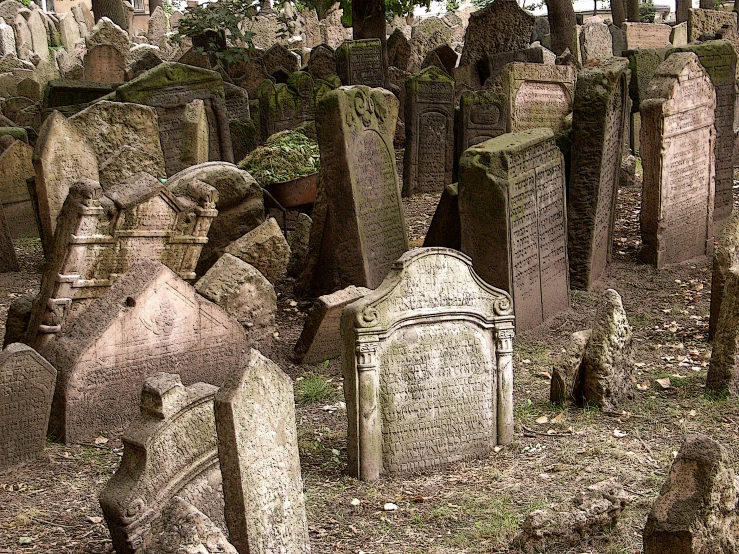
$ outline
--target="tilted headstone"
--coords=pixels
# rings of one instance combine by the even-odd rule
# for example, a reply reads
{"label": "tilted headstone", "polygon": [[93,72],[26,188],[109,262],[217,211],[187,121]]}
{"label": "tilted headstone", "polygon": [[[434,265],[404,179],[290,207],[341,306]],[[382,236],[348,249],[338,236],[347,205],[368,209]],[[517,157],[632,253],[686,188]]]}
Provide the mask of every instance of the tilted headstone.
{"label": "tilted headstone", "polygon": [[737,249],[739,245],[739,214],[733,213],[721,231],[718,242],[714,248],[713,255],[712,268],[711,294],[708,339],[710,340],[714,338],[722,301],[724,286],[729,269],[739,262],[739,253]]}
{"label": "tilted headstone", "polygon": [[125,31],[129,31],[129,15],[124,0],[94,0],[92,3],[92,11],[95,17],[96,27],[104,17]]}
{"label": "tilted headstone", "polygon": [[641,156],[644,169],[642,206],[640,216],[642,243],[639,258],[643,261],[655,265],[658,269],[693,258],[710,254],[713,242],[714,174],[714,110],[716,106],[716,96],[710,79],[699,63],[697,55],[688,52],[672,54],[659,67],[649,86],[648,97],[641,105]]}
{"label": "tilted headstone", "polygon": [[187,104],[183,117],[183,122],[180,155],[180,160],[183,167],[188,167],[207,162],[209,153],[209,131],[206,111],[203,100],[199,99],[195,99]]}
{"label": "tilted headstone", "polygon": [[382,46],[379,39],[366,39],[362,40],[346,40],[335,51],[337,71],[343,85],[364,85],[370,87],[383,87],[385,83],[383,67]]}
{"label": "tilted headstone", "polygon": [[39,234],[31,198],[27,187],[26,180],[35,176],[32,160],[33,148],[21,140],[14,140],[0,155],[0,175],[4,176],[0,184],[0,201],[7,220],[12,238],[28,236],[38,237]]}
{"label": "tilted headstone", "polygon": [[347,454],[350,474],[366,481],[376,480],[383,473],[395,474],[428,469],[445,464],[487,455],[498,444],[508,444],[513,436],[512,367],[513,320],[511,299],[506,293],[487,284],[476,274],[468,257],[458,251],[442,248],[426,248],[409,251],[399,259],[378,289],[346,307],[342,314],[342,364],[349,425]]}
{"label": "tilted headstone", "polygon": [[429,53],[438,47],[449,44],[451,40],[451,31],[441,20],[435,17],[429,17],[424,19],[412,27],[411,39],[409,43],[410,49],[410,58],[407,70],[411,72],[417,72],[422,69],[421,64]]}
{"label": "tilted headstone", "polygon": [[736,265],[727,270],[721,293],[722,297],[715,328],[712,353],[706,381],[706,390],[719,395],[726,394],[735,395],[739,394],[739,350],[737,346],[739,338],[739,269]]}
{"label": "tilted headstone", "polygon": [[146,380],[138,385],[135,392],[140,411],[122,436],[123,454],[119,468],[100,493],[100,503],[116,552],[120,554],[133,554],[142,544],[152,525],[172,499],[177,496],[195,506],[219,526],[224,526],[221,471],[219,465],[214,409],[214,398],[218,387],[200,382],[184,387],[178,374],[153,372]]}
{"label": "tilted headstone", "polygon": [[621,151],[628,115],[628,88],[629,78],[628,61],[622,57],[602,60],[597,66],[584,68],[578,75],[574,101],[572,137],[572,160],[568,209],[568,253],[570,272],[571,287],[588,290],[602,276],[611,257],[621,163]]}
{"label": "tilted headstone", "polygon": [[406,145],[404,158],[403,195],[409,196],[415,193],[439,193],[452,179],[452,169],[454,157],[454,82],[442,69],[430,67],[406,80],[405,124],[406,134]]}
{"label": "tilted headstone", "polygon": [[225,516],[231,542],[241,552],[282,552],[294,554],[309,554],[311,550],[309,539],[299,455],[292,380],[273,362],[252,349],[247,353],[239,366],[217,394],[215,401],[215,414],[225,500]]}
{"label": "tilted headstone", "polygon": [[571,112],[574,95],[575,75],[571,66],[561,65],[546,65],[515,62],[506,66],[503,75],[503,92],[508,96],[510,124],[507,129],[512,133],[540,127],[548,127],[557,133],[565,128],[565,117]]}
{"label": "tilted headstone", "polygon": [[250,264],[260,271],[269,282],[274,283],[285,273],[290,259],[290,248],[280,227],[276,220],[271,217],[264,222],[233,242],[224,249],[225,253],[230,254]]}
{"label": "tilted headstone", "polygon": [[280,44],[276,44],[266,49],[260,57],[268,74],[273,75],[280,69],[284,70],[287,74],[291,74],[300,69],[300,60],[296,55],[284,46]]}
{"label": "tilted headstone", "polygon": [[456,158],[458,160],[466,149],[485,141],[505,133],[508,120],[507,110],[508,106],[507,97],[501,93],[493,91],[483,90],[481,91],[463,91],[459,101],[459,111],[456,142],[457,146]]}
{"label": "tilted headstone", "polygon": [[[122,52],[129,52],[131,44],[131,39],[125,28],[118,22],[96,12],[95,14],[96,22],[90,33],[85,39],[88,49],[97,44],[111,44],[115,46]],[[121,0],[105,0],[103,1],[118,2]]]}
{"label": "tilted headstone", "polygon": [[523,330],[537,326],[556,314],[569,308],[564,162],[550,129],[540,128],[513,134],[506,134],[472,147],[465,152],[460,160],[459,201],[462,251],[472,258],[476,273],[488,283],[509,292],[513,299],[518,330]]}
{"label": "tilted headstone", "polygon": [[642,101],[646,99],[650,81],[654,76],[656,70],[665,59],[667,54],[667,50],[663,48],[661,49],[639,49],[627,51],[622,54],[629,59],[629,68],[631,72],[631,80],[629,88],[630,97],[633,103],[632,109],[635,113],[638,112]]}
{"label": "tilted headstone", "polygon": [[89,49],[86,54],[84,60],[84,80],[93,82],[108,83],[123,83],[125,80],[125,75],[126,63],[124,55],[114,46],[109,44],[98,44]]}
{"label": "tilted headstone", "polygon": [[37,9],[32,9],[28,15],[27,22],[32,40],[33,51],[43,60],[47,62],[50,60],[49,51],[49,45],[46,26],[41,15],[41,11]]}
{"label": "tilted headstone", "polygon": [[43,454],[56,377],[56,370],[34,350],[25,344],[13,343],[0,353],[0,381],[3,387],[3,393],[0,397],[0,470],[35,459]]}
{"label": "tilted headstone", "polygon": [[625,50],[646,49],[656,49],[670,47],[670,37],[671,29],[669,25],[634,22],[624,22],[621,27],[625,35]]}
{"label": "tilted headstone", "polygon": [[447,44],[442,44],[429,52],[421,64],[421,69],[424,69],[433,65],[439,68],[451,76],[453,73],[458,61],[459,55]]}
{"label": "tilted headstone", "polygon": [[591,60],[596,60],[608,58],[613,56],[612,37],[607,25],[601,22],[589,22],[582,26],[580,34],[580,39],[581,57],[584,64]]}
{"label": "tilted headstone", "polygon": [[393,142],[398,110],[398,101],[389,91],[359,86],[341,88],[327,93],[318,104],[316,125],[321,154],[321,170],[331,222],[331,240],[343,286],[356,285],[374,289],[381,283],[394,261],[408,249],[408,244],[398,181]]}
{"label": "tilted headstone", "polygon": [[409,42],[404,33],[399,29],[395,29],[392,34],[388,37],[387,45],[388,53],[389,65],[397,68],[403,71],[407,71],[408,69],[411,52]]}
{"label": "tilted headstone", "polygon": [[169,24],[166,13],[164,11],[161,6],[157,6],[151,14],[148,22],[147,37],[150,42],[157,45],[161,39],[164,38],[169,29]]}

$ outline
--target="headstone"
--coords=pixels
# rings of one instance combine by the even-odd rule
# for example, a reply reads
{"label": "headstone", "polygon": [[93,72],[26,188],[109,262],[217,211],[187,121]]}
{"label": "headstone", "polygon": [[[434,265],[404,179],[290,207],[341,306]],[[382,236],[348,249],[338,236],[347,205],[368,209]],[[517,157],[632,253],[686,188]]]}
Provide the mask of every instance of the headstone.
{"label": "headstone", "polygon": [[348,420],[348,461],[350,474],[366,481],[376,480],[383,473],[394,474],[429,469],[445,464],[487,455],[496,444],[507,444],[513,437],[512,393],[513,379],[512,355],[513,331],[512,303],[508,295],[484,282],[474,271],[470,259],[458,251],[441,248],[425,248],[409,251],[396,262],[380,287],[344,309],[342,316],[342,361]]}
{"label": "headstone", "polygon": [[739,371],[737,345],[739,330],[739,268],[732,266],[726,271],[722,291],[712,291],[712,295],[719,292],[722,297],[714,332],[712,354],[706,382],[706,390],[717,395],[729,394],[733,396],[739,394]]}
{"label": "headstone", "polygon": [[286,271],[290,256],[290,248],[277,222],[273,217],[253,229],[226,247],[224,252],[232,255],[250,264],[260,271],[270,283],[275,283]]}
{"label": "headstone", "polygon": [[522,63],[514,63],[507,65],[503,75],[503,92],[508,96],[510,124],[507,129],[512,133],[540,127],[547,127],[557,132],[565,129],[565,118],[572,110],[572,104],[574,95],[575,75],[571,66]]}
{"label": "headstone", "polygon": [[[633,103],[632,107],[632,111],[636,114],[639,110],[642,101],[646,99],[650,82],[659,66],[665,59],[668,51],[664,49],[637,49],[624,52],[624,57],[629,58],[629,68],[631,72],[631,80],[629,90],[630,97]],[[640,149],[634,148],[635,152]]]}
{"label": "headstone", "polygon": [[234,83],[248,91],[249,98],[254,99],[258,98],[258,90],[262,81],[266,79],[275,82],[274,78],[268,74],[261,59],[251,59],[249,62],[243,65],[244,73],[241,77],[234,79]]}
{"label": "headstone", "polygon": [[[502,77],[502,73],[508,63],[519,62],[542,64],[545,63],[545,49],[540,47],[532,48],[527,48],[510,52],[504,52],[488,56],[481,64],[486,64],[488,77],[485,82],[491,87],[494,83],[498,83]],[[547,65],[555,65],[551,63]]]}
{"label": "headstone", "polygon": [[550,129],[542,128],[511,134],[506,134],[472,147],[465,152],[460,160],[459,203],[462,251],[472,258],[476,273],[488,283],[509,292],[513,299],[518,329],[523,330],[537,326],[556,314],[569,309],[569,293],[566,228],[564,162]]}
{"label": "headstone", "polygon": [[337,71],[343,85],[364,85],[370,87],[381,87],[385,84],[382,56],[382,46],[379,39],[366,39],[362,40],[346,40],[335,51]]}
{"label": "headstone", "polygon": [[663,24],[657,24],[633,22],[624,22],[621,27],[625,34],[626,43],[625,50],[646,49],[656,49],[670,47],[670,36],[671,30],[670,26]]}
{"label": "headstone", "polygon": [[184,112],[180,153],[181,159],[181,164],[184,168],[207,162],[209,153],[209,132],[207,116],[203,100],[201,99],[195,99],[187,104]]}
{"label": "headstone", "polygon": [[109,44],[99,44],[94,46],[88,50],[84,60],[84,78],[86,81],[106,83],[123,83],[125,80],[125,57],[117,48]]}
{"label": "headstone", "polygon": [[180,22],[184,17],[183,13],[177,10],[170,15],[169,22],[170,28],[172,32],[177,33],[179,29]]}
{"label": "headstone", "polygon": [[[95,13],[97,21],[85,41],[89,49],[94,45],[99,44],[110,44],[116,47],[122,52],[129,52],[131,45],[131,38],[121,25],[104,16],[99,16]],[[106,0],[109,1],[120,1],[118,0]]]}
{"label": "headstone", "polygon": [[307,66],[307,72],[311,75],[314,80],[319,79],[326,79],[331,76],[337,74],[336,63],[334,52],[331,48],[324,44],[320,44],[311,49],[310,57]]}
{"label": "headstone", "polygon": [[363,297],[371,291],[363,287],[348,286],[349,287],[328,295],[321,296],[315,301],[308,314],[301,334],[294,348],[294,355],[296,362],[304,364],[313,364],[339,357],[341,353],[341,343],[340,324],[342,310],[349,304]]}
{"label": "headstone", "polygon": [[737,546],[736,529],[738,513],[738,483],[727,452],[720,444],[704,435],[688,435],[673,462],[668,476],[660,491],[659,497],[654,502],[643,532],[643,554],[700,554],[704,553],[729,554],[736,551]]}
{"label": "headstone", "polygon": [[150,42],[157,45],[165,36],[168,31],[169,25],[166,13],[164,11],[161,6],[156,6],[151,15],[148,22],[148,28],[147,37]]}
{"label": "headstone", "polygon": [[601,278],[611,257],[621,163],[621,151],[628,115],[628,88],[629,78],[628,61],[622,57],[600,61],[597,66],[584,68],[578,75],[574,101],[572,137],[572,162],[568,208],[568,252],[571,287],[588,290]]}
{"label": "headstone", "polygon": [[618,57],[623,56],[623,53],[626,49],[626,43],[625,32],[619,27],[611,23],[608,26],[612,39],[612,47],[613,55]]}
{"label": "headstone", "polygon": [[608,58],[613,56],[612,37],[607,25],[601,22],[589,22],[582,26],[580,34],[580,44],[582,60],[584,64],[591,60],[596,60]]}
{"label": "headstone", "polygon": [[394,261],[408,249],[408,245],[394,154],[393,139],[398,110],[398,101],[389,91],[358,86],[341,88],[327,93],[318,104],[316,125],[322,161],[321,176],[326,195],[331,229],[330,236],[343,286],[356,285],[374,289],[381,283]]}
{"label": "headstone", "polygon": [[15,34],[12,27],[5,23],[0,23],[0,56],[12,55],[16,55],[16,51]]}
{"label": "headstone", "polygon": [[33,9],[28,16],[27,21],[32,40],[33,50],[41,59],[47,62],[50,60],[49,55],[49,46],[46,26],[41,14],[41,10]]}
{"label": "headstone", "polygon": [[641,104],[641,156],[644,169],[642,206],[640,216],[642,244],[638,258],[661,269],[668,265],[710,254],[713,245],[714,167],[714,113],[716,98],[710,79],[699,63],[697,55],[687,52],[672,54],[659,67],[649,86],[648,99]]}
{"label": "headstone", "polygon": [[216,395],[215,410],[218,436],[219,454],[224,484],[225,514],[231,542],[242,552],[282,552],[294,554],[310,554],[310,545],[299,456],[292,380],[275,364],[252,348],[232,376]]}
{"label": "headstone", "polygon": [[422,69],[421,65],[423,61],[430,52],[443,45],[449,45],[451,38],[451,31],[441,20],[435,17],[428,17],[412,27],[411,39],[409,43],[410,49],[410,56],[407,70],[411,72],[417,72]]}
{"label": "headstone", "polygon": [[421,69],[434,65],[445,71],[450,77],[453,73],[458,61],[458,54],[447,44],[443,44],[430,51],[421,64]]}
{"label": "headstone", "polygon": [[305,123],[313,120],[315,116],[314,91],[314,81],[308,72],[295,72],[290,77],[287,83],[280,83],[276,84],[269,80],[263,80],[259,87],[259,93],[260,123],[262,136],[265,140],[278,131],[293,129]]}
{"label": "headstone", "polygon": [[176,374],[152,372],[150,376],[135,388],[136,404],[140,404],[140,414],[136,416],[122,437],[124,451],[119,468],[100,493],[100,504],[108,526],[115,551],[119,554],[132,554],[141,546],[152,525],[159,517],[172,499],[177,496],[195,506],[219,526],[224,527],[222,484],[218,457],[214,407],[214,399],[218,387],[198,381],[186,388]]}
{"label": "headstone", "polygon": [[673,26],[671,31],[670,40],[671,44],[676,47],[688,45],[687,22],[683,22]]}
{"label": "headstone", "polygon": [[713,341],[723,298],[723,292],[727,274],[730,268],[739,263],[739,254],[737,250],[739,246],[739,214],[733,213],[721,231],[719,239],[713,251],[711,293],[708,339]]}
{"label": "headstone", "polygon": [[119,27],[126,32],[129,30],[129,18],[128,11],[123,0],[94,0],[91,3],[97,27],[102,19],[107,19],[112,23]]}
{"label": "headstone", "polygon": [[128,145],[123,145],[100,164],[98,181],[105,192],[106,191],[124,181],[133,175],[142,171],[156,177],[163,177],[164,173],[163,168],[163,160],[152,157],[142,150]]}
{"label": "headstone", "polygon": [[737,12],[720,10],[690,9],[687,21],[688,43],[700,40],[704,40],[713,38],[717,31],[726,26],[737,28]]}
{"label": "headstone", "polygon": [[18,13],[15,17],[15,19],[8,22],[13,28],[16,36],[16,47],[18,58],[25,60],[30,60],[33,52],[32,34],[26,20],[22,14]]}
{"label": "headstone", "polygon": [[569,340],[562,349],[562,353],[557,358],[551,367],[550,402],[557,404],[565,404],[569,402],[579,405],[583,405],[582,392],[582,360],[586,345],[591,335],[591,329],[571,333]]}
{"label": "headstone", "polygon": [[299,58],[292,52],[285,47],[279,44],[275,44],[267,49],[260,57],[268,74],[272,75],[280,69],[284,70],[287,74],[291,74],[299,70],[300,62]]}
{"label": "headstone", "polygon": [[459,111],[456,142],[457,146],[456,160],[458,160],[466,149],[485,141],[505,133],[508,119],[507,111],[508,107],[507,97],[501,93],[493,91],[484,90],[480,91],[466,91],[462,93],[459,102]]}
{"label": "headstone", "polygon": [[411,52],[410,48],[410,44],[404,33],[399,29],[395,29],[388,39],[387,44],[389,64],[403,71],[407,71],[409,64]]}
{"label": "headstone", "polygon": [[21,140],[16,140],[0,154],[0,175],[4,176],[0,184],[0,201],[7,220],[12,238],[29,237],[38,237],[39,234],[31,198],[26,184],[26,180],[35,176],[32,160],[33,148]]}
{"label": "headstone", "polygon": [[221,307],[238,321],[246,330],[247,340],[250,346],[266,354],[271,353],[273,334],[275,330],[276,294],[273,286],[256,268],[230,254],[224,254],[218,260],[194,286],[198,293]]}
{"label": "headstone", "polygon": [[311,227],[313,222],[311,217],[304,213],[300,212],[297,217],[294,230],[288,238],[291,254],[287,270],[287,274],[292,277],[299,277],[305,267],[309,249],[309,240]]}
{"label": "headstone", "polygon": [[443,247],[450,248],[461,251],[461,231],[458,204],[458,184],[454,183],[446,186],[442,194],[431,222],[423,242],[423,247]]}
{"label": "headstone", "polygon": [[410,196],[415,193],[439,193],[452,179],[452,169],[454,158],[454,82],[444,71],[435,67],[429,67],[406,80],[405,126],[406,132],[406,144],[404,161],[403,196]]}
{"label": "headstone", "polygon": [[10,345],[0,353],[0,381],[3,386],[3,393],[0,399],[0,471],[35,459],[43,454],[56,377],[56,370],[34,350],[24,344],[16,343]]}

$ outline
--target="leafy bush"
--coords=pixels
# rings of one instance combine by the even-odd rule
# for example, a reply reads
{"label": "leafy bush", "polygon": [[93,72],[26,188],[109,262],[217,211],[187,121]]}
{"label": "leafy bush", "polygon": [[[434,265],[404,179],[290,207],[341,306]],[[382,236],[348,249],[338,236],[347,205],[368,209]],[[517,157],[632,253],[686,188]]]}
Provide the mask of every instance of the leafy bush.
{"label": "leafy bush", "polygon": [[320,153],[317,143],[298,131],[283,131],[271,136],[264,146],[260,146],[249,154],[238,164],[239,168],[247,171],[263,186],[274,183],[286,181],[311,174],[317,172],[320,167]]}

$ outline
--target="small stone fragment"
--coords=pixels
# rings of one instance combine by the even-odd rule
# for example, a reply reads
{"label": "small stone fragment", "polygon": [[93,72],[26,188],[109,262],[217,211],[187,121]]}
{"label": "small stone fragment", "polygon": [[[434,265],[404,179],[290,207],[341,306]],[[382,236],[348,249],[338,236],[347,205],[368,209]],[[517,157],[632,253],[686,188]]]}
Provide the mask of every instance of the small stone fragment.
{"label": "small stone fragment", "polygon": [[277,222],[273,217],[268,220],[232,243],[225,249],[225,253],[231,254],[257,268],[271,283],[275,283],[280,276],[285,273],[290,257],[290,248]]}

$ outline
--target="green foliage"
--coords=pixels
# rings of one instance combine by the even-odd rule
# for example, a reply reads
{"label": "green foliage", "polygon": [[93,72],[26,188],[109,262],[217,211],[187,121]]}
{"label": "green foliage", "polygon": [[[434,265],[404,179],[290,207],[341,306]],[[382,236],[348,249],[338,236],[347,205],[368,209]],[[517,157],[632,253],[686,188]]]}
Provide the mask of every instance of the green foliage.
{"label": "green foliage", "polygon": [[247,171],[263,186],[274,183],[281,182],[308,175],[317,172],[320,167],[320,152],[317,143],[298,131],[282,131],[271,136],[264,146],[259,147],[250,153],[238,164],[239,168]]}
{"label": "green foliage", "polygon": [[299,404],[304,405],[312,404],[334,400],[337,396],[337,392],[329,380],[322,376],[313,374],[305,377],[296,382],[296,400]]}
{"label": "green foliage", "polygon": [[459,0],[446,0],[445,6],[446,12],[451,13],[455,12],[459,9],[460,5],[460,4]]}
{"label": "green foliage", "polygon": [[31,4],[31,0],[16,0],[20,3],[26,7],[30,8]]}
{"label": "green foliage", "polygon": [[648,0],[648,1],[641,3],[639,9],[641,22],[653,23],[655,16],[655,7],[652,1]]}

